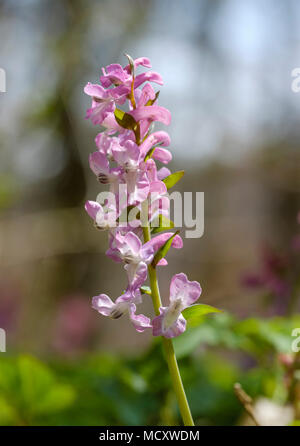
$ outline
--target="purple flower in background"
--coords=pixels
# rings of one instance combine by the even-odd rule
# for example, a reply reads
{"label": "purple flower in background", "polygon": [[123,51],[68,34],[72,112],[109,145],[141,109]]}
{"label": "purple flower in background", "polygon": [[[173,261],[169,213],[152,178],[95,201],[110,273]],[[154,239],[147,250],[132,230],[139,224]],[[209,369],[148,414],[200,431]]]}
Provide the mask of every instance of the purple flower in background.
{"label": "purple flower in background", "polygon": [[96,326],[91,313],[87,298],[85,295],[75,295],[69,296],[65,296],[63,302],[60,304],[53,329],[51,340],[53,347],[58,351],[64,354],[74,354],[84,350],[87,348],[95,331]]}
{"label": "purple flower in background", "polygon": [[195,281],[189,281],[186,275],[182,273],[173,276],[170,286],[170,304],[166,307],[160,307],[160,315],[155,317],[152,321],[153,331],[153,336],[163,336],[167,338],[172,338],[177,336],[186,330],[186,321],[182,314],[182,311],[196,302],[201,294],[201,288],[199,283]]}
{"label": "purple flower in background", "polygon": [[[300,235],[296,234],[292,239],[290,244],[279,253],[266,245],[263,249],[260,269],[258,272],[245,274],[242,278],[242,285],[250,289],[259,290],[267,294],[268,298],[272,297],[272,307],[268,309],[271,314],[284,314],[292,308],[297,308],[298,304],[299,288],[299,265]],[[298,224],[300,215],[298,214],[297,218]]]}

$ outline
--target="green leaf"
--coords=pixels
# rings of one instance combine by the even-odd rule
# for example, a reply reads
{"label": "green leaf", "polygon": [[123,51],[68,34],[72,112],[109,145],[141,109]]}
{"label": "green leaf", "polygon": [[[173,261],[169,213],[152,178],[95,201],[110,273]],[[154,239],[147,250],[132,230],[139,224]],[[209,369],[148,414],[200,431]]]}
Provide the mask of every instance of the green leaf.
{"label": "green leaf", "polygon": [[160,93],[160,91],[158,91],[157,93],[156,91],[155,98],[153,100],[149,99],[146,103],[146,104],[144,105],[149,106],[153,105],[156,101]]}
{"label": "green leaf", "polygon": [[208,318],[204,316],[199,320],[199,324],[195,327],[191,327],[173,341],[177,358],[182,358],[188,355],[196,349],[199,344],[211,346],[221,346],[233,350],[240,347],[240,338],[236,333],[234,329],[235,319],[233,316],[227,313],[221,313],[215,318]]}
{"label": "green leaf", "polygon": [[128,113],[127,113],[120,109],[116,108],[114,112],[115,118],[118,124],[123,128],[134,131],[137,143],[140,141],[140,128],[138,124],[133,117]]}
{"label": "green leaf", "polygon": [[151,288],[147,286],[143,286],[139,288],[141,289],[140,290],[142,294],[146,294],[151,296],[152,295]]}
{"label": "green leaf", "polygon": [[190,326],[194,327],[198,325],[203,321],[203,316],[210,313],[218,313],[223,311],[212,306],[204,304],[197,304],[189,307],[185,309],[182,313],[185,318]]}
{"label": "green leaf", "polygon": [[183,171],[178,171],[171,174],[164,179],[163,180],[167,188],[168,189],[172,188],[183,176],[185,172]]}
{"label": "green leaf", "polygon": [[179,232],[180,231],[176,231],[164,244],[156,253],[152,262],[152,266],[155,267],[158,263],[159,261],[165,257],[171,246],[172,242],[174,238]]}
{"label": "green leaf", "polygon": [[115,114],[115,118],[118,124],[123,128],[135,131],[137,124],[134,118],[128,113],[127,113],[120,109],[116,108],[114,114]]}
{"label": "green leaf", "polygon": [[153,147],[150,149],[149,150],[146,155],[144,159],[145,162],[152,157],[154,151],[156,147],[157,146]]}
{"label": "green leaf", "polygon": [[159,217],[158,226],[154,226],[151,232],[154,234],[170,229],[174,228],[174,222],[163,215],[159,213]]}
{"label": "green leaf", "polygon": [[148,151],[144,159],[145,162],[152,157],[153,154],[156,148],[162,145],[162,143],[159,143],[157,144],[148,150]]}

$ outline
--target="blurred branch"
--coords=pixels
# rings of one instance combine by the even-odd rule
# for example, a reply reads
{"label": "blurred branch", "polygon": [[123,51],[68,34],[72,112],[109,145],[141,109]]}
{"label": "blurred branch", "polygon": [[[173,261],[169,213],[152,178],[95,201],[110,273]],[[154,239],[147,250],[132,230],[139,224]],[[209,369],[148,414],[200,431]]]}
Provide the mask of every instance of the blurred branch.
{"label": "blurred branch", "polygon": [[235,383],[234,386],[234,391],[237,398],[243,406],[245,410],[251,418],[257,427],[259,424],[255,416],[252,404],[253,404],[253,400],[252,399],[242,388],[241,384],[239,383]]}

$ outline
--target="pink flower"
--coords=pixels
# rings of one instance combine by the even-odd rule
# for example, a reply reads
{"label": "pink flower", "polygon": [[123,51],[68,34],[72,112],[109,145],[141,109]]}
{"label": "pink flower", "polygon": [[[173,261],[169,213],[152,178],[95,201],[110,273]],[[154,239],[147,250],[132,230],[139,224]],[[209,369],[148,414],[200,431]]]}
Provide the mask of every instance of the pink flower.
{"label": "pink flower", "polygon": [[[92,106],[87,111],[87,118],[105,128],[104,132],[98,134],[95,141],[98,150],[90,155],[89,160],[90,167],[101,184],[109,185],[110,191],[103,205],[95,201],[87,201],[85,207],[87,212],[99,229],[107,229],[109,245],[106,255],[115,261],[123,264],[128,280],[126,291],[113,302],[106,294],[93,297],[93,307],[103,315],[116,319],[127,313],[137,331],[142,331],[152,326],[149,318],[142,314],[136,315],[136,305],[142,301],[141,287],[147,279],[149,265],[167,265],[167,260],[163,257],[158,261],[156,254],[171,237],[171,246],[177,249],[182,248],[183,244],[181,237],[173,232],[160,233],[145,243],[142,242],[143,232],[143,202],[148,206],[147,224],[152,228],[165,221],[169,228],[170,201],[166,185],[163,180],[172,173],[165,167],[157,169],[156,160],[167,165],[172,159],[172,154],[167,148],[170,144],[170,137],[165,131],[152,132],[153,122],[157,121],[169,126],[172,114],[165,108],[157,105],[158,95],[150,83],[163,84],[160,74],[152,71],[147,71],[137,74],[136,69],[140,66],[151,68],[150,60],[144,57],[133,60],[129,57],[130,63],[123,67],[119,64],[112,64],[102,69],[100,80],[101,85],[88,83],[84,90],[92,99]],[[189,282],[185,274],[176,274],[171,281],[169,306],[160,308],[160,315],[153,319],[153,336],[176,337],[185,330],[187,324],[181,312],[197,300],[201,292],[200,285],[196,282]],[[123,119],[120,109],[115,116],[116,106],[127,103]]]}
{"label": "pink flower", "polygon": [[123,235],[119,232],[116,233],[114,237],[112,237],[109,250],[105,253],[115,261],[122,261],[128,264],[138,264],[141,262],[148,264],[152,261],[153,257],[154,249],[151,245],[143,245],[139,237],[134,233],[130,231],[125,235]]}
{"label": "pink flower", "polygon": [[104,209],[98,202],[92,201],[87,201],[85,205],[85,209],[88,214],[94,221],[97,229],[103,230],[113,228],[117,225],[116,221],[118,216],[116,208],[112,205],[109,206],[108,209]]}
{"label": "pink flower", "polygon": [[[112,64],[102,69],[103,74],[104,75],[100,76],[100,81],[103,87],[109,87],[113,84],[116,85],[120,85],[125,84],[126,86],[130,86],[132,81],[131,69],[129,64],[123,68],[120,64]],[[134,67],[137,68],[137,66],[141,65],[148,68],[151,68],[150,59],[143,57],[141,58],[135,59],[134,63]]]}
{"label": "pink flower", "polygon": [[128,193],[128,205],[136,205],[142,202],[147,199],[150,189],[150,185],[147,176],[146,172],[141,170],[136,171],[132,170],[124,173],[123,177],[127,185]]}
{"label": "pink flower", "polygon": [[95,142],[99,152],[106,156],[108,160],[112,161],[113,159],[112,148],[119,145],[119,138],[111,136],[108,132],[105,131],[98,134],[95,139]]}
{"label": "pink flower", "polygon": [[141,153],[139,148],[135,142],[131,140],[127,140],[124,145],[120,145],[115,144],[112,148],[112,155],[114,159],[118,164],[118,165],[123,167],[126,172],[136,171],[138,169],[141,158],[140,157]]}
{"label": "pink flower", "polygon": [[93,125],[102,124],[105,119],[110,113],[114,112],[115,107],[115,103],[122,104],[126,100],[127,90],[122,87],[117,87],[113,89],[105,90],[102,86],[95,84],[91,84],[90,82],[84,87],[84,92],[88,95],[92,97],[92,107],[87,110],[86,119],[91,119]]}
{"label": "pink flower", "polygon": [[121,296],[116,299],[115,304],[106,294],[101,294],[92,298],[92,307],[104,316],[108,316],[113,319],[117,319],[123,315],[128,314],[131,321],[138,332],[143,332],[147,328],[152,328],[151,322],[149,318],[142,314],[136,315],[136,306],[134,302],[136,301],[136,297],[129,292],[127,292]]}
{"label": "pink flower", "polygon": [[125,235],[122,235],[120,231],[116,231],[115,235],[110,238],[110,247],[106,253],[109,257],[118,262],[123,261],[125,264],[125,268],[128,278],[128,290],[135,291],[143,285],[147,278],[147,265],[152,261],[154,253],[153,245],[144,244],[143,246],[139,237],[134,232],[129,232]]}
{"label": "pink flower", "polygon": [[181,314],[183,310],[196,302],[201,294],[201,288],[199,283],[195,281],[192,282],[188,280],[186,275],[182,273],[173,276],[170,286],[170,302],[169,306],[160,308],[160,315],[155,317],[152,321],[153,331],[153,336],[163,336],[167,338],[172,338],[177,336],[184,332],[186,328],[186,321],[182,314]]}
{"label": "pink flower", "polygon": [[[170,171],[168,168],[164,167],[158,170],[156,164],[153,159],[149,158],[151,159],[146,160],[145,167],[147,171],[147,175],[150,182],[154,182],[161,181],[172,173]],[[164,193],[166,190],[166,188],[164,188]]]}
{"label": "pink flower", "polygon": [[131,81],[132,77],[130,73],[131,72],[124,69],[123,69],[121,65],[117,64],[112,64],[105,67],[107,68],[102,68],[103,75],[101,76],[100,77],[100,81],[102,85],[106,88],[111,86],[112,84],[117,85],[127,84],[127,86],[130,86]]}
{"label": "pink flower", "polygon": [[159,181],[152,182],[150,187],[149,212],[149,220],[152,226],[158,226],[159,220],[159,216],[160,214],[168,217],[169,215],[170,200],[167,194],[167,190],[166,186],[163,182]]}
{"label": "pink flower", "polygon": [[[107,88],[111,86],[111,85],[127,87],[128,88],[127,92],[129,94],[133,78],[130,65],[125,66],[124,68],[118,64],[112,64],[102,69],[103,74],[104,75],[100,76],[100,81],[103,87]],[[134,88],[137,88],[146,81],[153,82],[158,84],[163,85],[163,80],[159,73],[150,71],[139,74],[135,77]],[[134,61],[135,68],[141,65],[150,69],[151,65],[149,59],[142,57],[144,58],[139,58]]]}
{"label": "pink flower", "polygon": [[114,192],[118,192],[118,186],[120,181],[122,181],[122,170],[120,167],[112,168],[109,167],[109,162],[106,156],[102,153],[98,151],[93,153],[89,156],[89,163],[91,169],[97,177],[98,181],[102,184],[110,184],[110,190]]}
{"label": "pink flower", "polygon": [[137,89],[135,91],[135,99],[138,107],[146,105],[148,101],[154,101],[156,96],[155,92],[151,84],[147,83],[147,85],[146,83],[142,89],[143,90]]}
{"label": "pink flower", "polygon": [[152,82],[156,83],[160,85],[163,85],[163,81],[161,76],[159,73],[155,72],[148,71],[140,74],[136,76],[134,84],[134,87],[135,89],[145,82]]}

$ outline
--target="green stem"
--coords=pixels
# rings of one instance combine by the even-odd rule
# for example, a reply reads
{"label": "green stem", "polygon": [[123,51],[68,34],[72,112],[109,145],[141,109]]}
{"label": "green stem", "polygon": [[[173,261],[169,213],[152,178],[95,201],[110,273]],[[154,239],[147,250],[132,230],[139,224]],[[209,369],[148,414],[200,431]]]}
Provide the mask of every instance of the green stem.
{"label": "green stem", "polygon": [[[173,386],[177,399],[180,412],[185,426],[194,426],[193,420],[187,399],[183,385],[172,341],[173,340],[162,337],[165,358],[167,362]],[[160,314],[159,309],[162,304],[161,301],[157,277],[156,268],[150,264],[148,268],[150,283],[152,299],[156,316]],[[148,203],[147,201],[142,204],[142,212],[143,216],[142,221],[144,241],[146,244],[151,238],[150,229],[148,221]]]}

